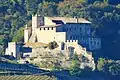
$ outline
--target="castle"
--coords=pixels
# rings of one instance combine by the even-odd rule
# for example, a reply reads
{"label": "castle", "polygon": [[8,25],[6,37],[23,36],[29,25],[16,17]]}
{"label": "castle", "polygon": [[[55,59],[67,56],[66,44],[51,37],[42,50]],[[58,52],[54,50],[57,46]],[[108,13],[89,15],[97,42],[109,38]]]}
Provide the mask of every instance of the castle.
{"label": "castle", "polygon": [[[97,50],[101,48],[101,39],[97,37],[93,37],[92,35],[92,31],[91,22],[88,21],[82,18],[74,18],[56,17],[46,17],[38,16],[37,14],[34,16],[32,16],[32,26],[30,26],[30,27],[26,25],[25,29],[24,29],[24,47],[23,46],[21,50],[21,48],[20,45],[19,45],[14,42],[12,42],[8,43],[8,48],[6,48],[5,54],[7,55],[11,55],[15,57],[18,57],[18,54],[19,56],[21,52],[24,55],[31,55],[29,54],[34,53],[34,48],[30,47],[33,46],[40,48],[39,47],[47,44],[51,42],[56,41],[59,46],[57,49],[61,51],[69,51],[64,53],[69,57],[71,57],[74,53],[81,54],[87,57],[90,56],[87,53],[86,49],[90,51],[92,51]],[[30,49],[24,48],[25,47],[27,47]],[[89,56],[86,56],[87,55]]]}
{"label": "castle", "polygon": [[64,44],[62,43],[77,43],[81,45],[91,51],[96,50],[101,48],[101,39],[97,37],[93,37],[92,35],[92,31],[91,22],[88,21],[82,18],[73,18],[57,17],[43,17],[36,14],[35,16],[32,16],[32,25],[31,27],[27,27],[27,25],[24,31],[24,41],[25,43],[29,42],[33,43],[38,42],[46,43],[48,44],[50,42],[55,41],[61,46],[61,48],[65,47],[60,45]]}
{"label": "castle", "polygon": [[[35,16],[32,16],[32,26],[26,26],[24,30],[24,45],[22,46],[16,43],[17,42],[12,42],[8,43],[8,47],[6,48],[5,55],[10,55],[16,57],[20,63],[22,63],[27,62],[25,61],[31,62],[30,58],[34,58],[33,62],[36,63],[42,64],[43,61],[47,61],[48,63],[52,63],[55,61],[60,61],[61,65],[62,66],[66,67],[70,67],[71,62],[73,62],[69,60],[73,59],[75,53],[76,54],[82,59],[80,67],[83,68],[86,66],[92,67],[93,71],[95,68],[94,58],[92,57],[92,53],[90,52],[89,51],[91,51],[97,50],[101,48],[101,39],[92,35],[92,31],[91,22],[88,21],[82,18],[74,18],[56,17],[43,17],[36,14]],[[50,49],[49,47],[49,43],[51,42],[55,42],[57,43],[57,47],[53,49]],[[23,57],[25,57],[20,59],[19,59],[19,56]],[[49,60],[49,61],[46,60],[50,59]],[[86,59],[86,61],[83,60]],[[61,56],[62,54],[62,58]],[[21,55],[22,53],[22,56]]]}

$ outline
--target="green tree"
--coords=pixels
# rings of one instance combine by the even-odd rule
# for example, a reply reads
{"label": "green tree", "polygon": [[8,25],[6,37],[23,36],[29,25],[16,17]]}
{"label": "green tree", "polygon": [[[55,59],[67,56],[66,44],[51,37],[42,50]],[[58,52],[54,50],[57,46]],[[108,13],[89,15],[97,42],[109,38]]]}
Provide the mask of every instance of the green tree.
{"label": "green tree", "polygon": [[104,72],[104,68],[106,61],[105,63],[105,58],[99,58],[97,62],[97,67],[98,71],[100,71]]}
{"label": "green tree", "polygon": [[78,55],[76,53],[73,57],[72,63],[70,67],[70,73],[71,75],[80,76],[82,69],[80,69],[80,62],[78,58]]}
{"label": "green tree", "polygon": [[41,2],[38,6],[38,12],[37,10],[38,14],[40,14],[42,16],[56,16],[57,14],[57,5],[53,2],[43,2],[42,4]]}
{"label": "green tree", "polygon": [[52,41],[54,42],[50,42],[48,45],[49,49],[54,49],[58,47],[58,45],[56,41]]}
{"label": "green tree", "polygon": [[17,34],[14,34],[12,41],[15,42],[19,42],[23,41],[24,35],[24,28],[20,28],[16,33]]}
{"label": "green tree", "polygon": [[80,69],[80,65],[78,60],[73,60],[70,68],[70,74],[76,76],[80,76],[82,70]]}
{"label": "green tree", "polygon": [[33,0],[35,1],[31,0],[25,0],[25,4],[28,16],[33,15],[31,14],[36,14],[38,7],[38,0]]}
{"label": "green tree", "polygon": [[4,36],[0,36],[0,45],[3,45],[4,44],[4,40],[5,40]]}

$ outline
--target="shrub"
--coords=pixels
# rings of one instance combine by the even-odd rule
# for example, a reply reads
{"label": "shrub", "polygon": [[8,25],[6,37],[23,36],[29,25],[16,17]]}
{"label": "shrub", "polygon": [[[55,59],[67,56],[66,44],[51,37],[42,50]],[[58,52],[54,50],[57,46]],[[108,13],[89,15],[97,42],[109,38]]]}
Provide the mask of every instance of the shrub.
{"label": "shrub", "polygon": [[54,42],[50,42],[48,45],[49,49],[54,49],[58,47],[58,46],[57,42],[53,41]]}

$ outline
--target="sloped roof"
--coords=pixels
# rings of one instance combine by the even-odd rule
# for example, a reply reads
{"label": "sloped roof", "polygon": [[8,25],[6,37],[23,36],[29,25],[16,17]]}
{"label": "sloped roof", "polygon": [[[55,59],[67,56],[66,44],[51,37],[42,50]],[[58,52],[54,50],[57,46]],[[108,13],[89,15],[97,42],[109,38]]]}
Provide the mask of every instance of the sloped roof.
{"label": "sloped roof", "polygon": [[39,42],[31,43],[33,42],[28,42],[23,46],[25,47],[29,47],[33,48],[34,47],[38,47],[47,46],[48,44],[43,43]]}
{"label": "sloped roof", "polygon": [[73,18],[61,17],[46,17],[54,21],[56,20],[57,21],[63,21],[63,23],[91,23],[91,22],[83,18]]}

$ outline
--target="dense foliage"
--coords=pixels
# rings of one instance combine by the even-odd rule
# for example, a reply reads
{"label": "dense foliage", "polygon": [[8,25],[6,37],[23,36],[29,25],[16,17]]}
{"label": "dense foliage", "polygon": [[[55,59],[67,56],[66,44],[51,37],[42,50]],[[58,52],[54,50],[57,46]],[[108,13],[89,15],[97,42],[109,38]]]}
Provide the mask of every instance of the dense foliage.
{"label": "dense foliage", "polygon": [[58,47],[58,46],[57,42],[53,41],[54,42],[50,42],[48,45],[49,49],[54,49]]}
{"label": "dense foliage", "polygon": [[[101,50],[97,52],[97,57],[102,56],[115,59],[118,59],[120,56],[119,52],[120,52],[120,29],[120,1],[118,0],[33,0],[0,0],[0,36],[4,36],[4,38],[2,37],[0,37],[0,44],[5,46],[6,42],[5,40],[10,41],[19,41],[23,39],[17,39],[22,36],[24,35],[19,34],[18,30],[26,24],[31,20],[31,15],[34,14],[38,13],[39,14],[42,16],[61,16],[72,17],[76,16],[77,17],[81,17],[86,19],[92,22],[92,25],[95,29],[94,33],[97,33],[96,37],[97,36],[98,36],[102,38],[102,48]],[[15,34],[16,33],[18,34]]]}
{"label": "dense foliage", "polygon": [[99,58],[97,66],[97,70],[104,73],[105,75],[110,76],[120,76],[120,61],[107,60],[103,58]]}

